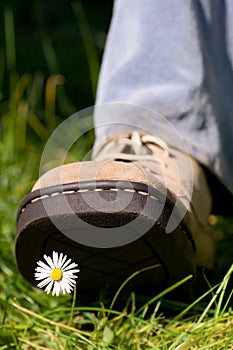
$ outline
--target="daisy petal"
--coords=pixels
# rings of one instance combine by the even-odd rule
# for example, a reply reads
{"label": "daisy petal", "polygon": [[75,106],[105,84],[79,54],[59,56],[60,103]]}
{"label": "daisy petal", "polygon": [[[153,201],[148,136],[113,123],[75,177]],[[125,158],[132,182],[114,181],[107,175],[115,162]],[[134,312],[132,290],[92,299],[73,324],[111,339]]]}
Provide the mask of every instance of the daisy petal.
{"label": "daisy petal", "polygon": [[44,273],[48,273],[48,275],[51,271],[51,268],[47,269],[45,269],[41,267],[36,267],[35,271],[37,272]]}
{"label": "daisy petal", "polygon": [[59,296],[60,292],[60,283],[56,281],[55,280],[52,294],[53,295]]}
{"label": "daisy petal", "polygon": [[53,269],[55,268],[55,266],[52,259],[51,258],[51,257],[44,255],[44,258],[50,267]]}
{"label": "daisy petal", "polygon": [[36,280],[40,280],[48,278],[50,275],[51,274],[41,273],[35,273],[35,278]]}
{"label": "daisy petal", "polygon": [[52,279],[45,289],[45,291],[48,295],[51,291],[53,286],[54,281]]}
{"label": "daisy petal", "polygon": [[58,266],[58,253],[54,251],[53,254],[53,263],[56,269]]}
{"label": "daisy petal", "polygon": [[40,288],[42,288],[48,284],[51,280],[51,278],[49,277],[46,279],[45,279],[38,284],[37,286]]}
{"label": "daisy petal", "polygon": [[46,270],[51,270],[51,267],[47,265],[41,261],[40,261],[36,263],[39,265],[37,266],[41,266],[40,267],[45,269]]}
{"label": "daisy petal", "polygon": [[80,270],[78,269],[73,269],[75,270],[64,271],[63,274],[69,276],[74,274],[75,273],[80,272]]}
{"label": "daisy petal", "polygon": [[71,259],[69,259],[65,262],[64,263],[61,267],[64,272],[65,267],[67,267],[71,261]]}
{"label": "daisy petal", "polygon": [[61,268],[63,262],[63,258],[65,262],[66,259],[66,255],[65,257],[63,257],[63,253],[60,253],[58,261],[58,266],[56,267]]}
{"label": "daisy petal", "polygon": [[78,264],[74,263],[70,264],[70,265],[65,267],[65,266],[62,267],[63,271],[69,270],[78,266]]}

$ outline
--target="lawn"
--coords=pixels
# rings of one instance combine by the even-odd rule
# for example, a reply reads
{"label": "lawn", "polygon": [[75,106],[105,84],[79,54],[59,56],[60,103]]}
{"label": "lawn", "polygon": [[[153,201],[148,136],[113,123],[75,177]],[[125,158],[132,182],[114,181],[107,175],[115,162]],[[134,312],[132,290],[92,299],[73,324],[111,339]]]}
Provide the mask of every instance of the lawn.
{"label": "lawn", "polygon": [[[57,56],[49,36],[43,32],[44,53],[51,53],[47,57],[52,71],[18,72],[17,65],[16,34],[14,12],[7,7],[4,11],[4,32],[5,48],[0,53],[0,76],[5,82],[0,89],[0,149],[1,153],[0,166],[0,301],[0,350],[7,349],[85,349],[89,350],[96,349],[129,349],[133,350],[148,349],[188,350],[193,349],[233,349],[233,310],[232,291],[233,219],[214,216],[209,217],[217,247],[217,256],[215,269],[213,275],[206,283],[206,293],[194,298],[172,298],[173,293],[183,281],[161,292],[155,292],[153,296],[124,293],[124,285],[112,293],[111,298],[105,301],[98,294],[92,303],[78,303],[78,283],[73,295],[53,297],[30,285],[18,272],[14,255],[15,221],[18,205],[23,196],[29,192],[38,175],[41,156],[47,140],[55,128],[61,123],[65,116],[79,108],[78,102],[75,106],[64,81],[66,77],[56,69]],[[87,58],[87,67],[85,73],[88,77],[90,86],[87,93],[94,94],[98,72],[98,55],[91,37],[90,29],[82,7],[77,1],[73,7],[74,14],[79,18],[80,31],[83,42],[83,51]],[[68,161],[80,160],[88,152],[93,142],[93,131],[89,131],[78,142],[78,147],[71,150],[67,158]]]}

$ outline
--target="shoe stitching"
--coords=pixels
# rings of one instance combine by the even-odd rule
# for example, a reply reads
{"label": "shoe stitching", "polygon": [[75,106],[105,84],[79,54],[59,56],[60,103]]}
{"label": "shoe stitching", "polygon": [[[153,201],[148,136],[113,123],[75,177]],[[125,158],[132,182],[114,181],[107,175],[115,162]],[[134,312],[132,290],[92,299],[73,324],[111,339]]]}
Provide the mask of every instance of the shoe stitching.
{"label": "shoe stitching", "polygon": [[50,194],[46,194],[39,197],[37,197],[33,199],[29,202],[21,209],[21,213],[23,213],[28,205],[47,198],[50,197],[54,197],[59,195],[63,195],[77,193],[97,192],[101,192],[108,191],[116,192],[121,191],[126,192],[137,193],[142,195],[147,196],[153,199],[154,200],[158,201],[158,198],[146,192],[140,190],[130,189],[126,189],[110,188],[104,189],[106,188],[97,188],[95,189],[82,189],[74,190],[70,191],[70,190],[58,192],[55,192]]}

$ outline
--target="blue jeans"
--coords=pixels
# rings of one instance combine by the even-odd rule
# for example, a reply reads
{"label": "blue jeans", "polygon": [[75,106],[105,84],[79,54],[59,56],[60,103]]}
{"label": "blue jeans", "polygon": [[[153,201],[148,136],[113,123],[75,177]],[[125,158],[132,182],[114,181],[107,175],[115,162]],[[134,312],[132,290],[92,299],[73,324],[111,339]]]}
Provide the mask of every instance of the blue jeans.
{"label": "blue jeans", "polygon": [[[186,144],[191,155],[204,165],[233,193],[233,47],[233,0],[116,0],[114,5],[113,16],[108,36],[98,85],[96,105],[108,104],[95,112],[96,142],[101,142],[101,137],[115,134],[117,129],[114,122],[122,123],[121,128],[125,131],[130,130],[133,126],[147,129],[150,133],[161,136],[167,143],[179,148],[183,147],[172,136],[168,129],[174,128]],[[164,128],[159,126],[164,123]],[[165,118],[157,117],[161,115]]]}

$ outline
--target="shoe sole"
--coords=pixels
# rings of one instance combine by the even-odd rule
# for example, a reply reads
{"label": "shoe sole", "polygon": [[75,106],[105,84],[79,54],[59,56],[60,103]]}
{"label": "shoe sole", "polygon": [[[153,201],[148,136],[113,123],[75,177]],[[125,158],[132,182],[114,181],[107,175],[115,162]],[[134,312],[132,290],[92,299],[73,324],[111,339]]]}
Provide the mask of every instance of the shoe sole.
{"label": "shoe sole", "polygon": [[191,274],[195,275],[196,270],[195,261],[195,250],[193,242],[182,221],[171,234],[166,234],[165,229],[173,209],[173,204],[156,189],[141,183],[124,181],[90,181],[49,187],[32,192],[24,198],[20,204],[17,216],[17,226],[15,250],[17,264],[20,272],[30,282],[35,285],[34,273],[37,261],[42,259],[44,254],[51,255],[52,251],[62,252],[79,264],[80,271],[78,283],[79,293],[86,293],[103,289],[107,287],[112,290],[120,286],[130,275],[142,269],[154,267],[138,274],[127,285],[128,289],[140,292],[147,292],[170,285]]}

